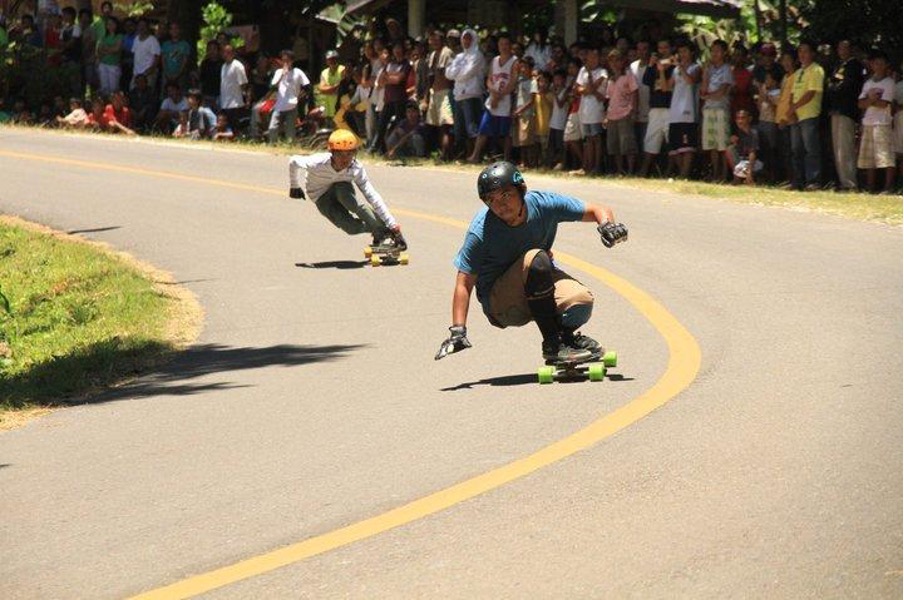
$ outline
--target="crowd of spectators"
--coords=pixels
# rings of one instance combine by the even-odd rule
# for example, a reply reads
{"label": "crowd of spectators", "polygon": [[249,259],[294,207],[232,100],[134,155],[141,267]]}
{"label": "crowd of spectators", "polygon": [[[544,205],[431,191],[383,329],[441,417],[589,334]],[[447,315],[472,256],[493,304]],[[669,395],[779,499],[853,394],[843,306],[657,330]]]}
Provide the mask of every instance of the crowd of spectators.
{"label": "crowd of spectators", "polygon": [[584,176],[617,175],[693,178],[740,184],[783,184],[799,190],[821,189],[891,191],[899,184],[902,147],[901,119],[902,87],[899,67],[880,51],[860,48],[843,39],[831,46],[804,40],[795,47],[759,43],[750,48],[717,40],[701,50],[688,40],[656,33],[633,40],[607,30],[598,41],[565,44],[538,31],[527,39],[499,32],[480,35],[476,29],[429,29],[423,38],[410,39],[395,19],[322,55],[325,67],[312,82],[288,49],[277,56],[238,54],[225,33],[210,41],[200,62],[175,22],[155,27],[145,19],[117,19],[106,1],[100,15],[65,8],[38,27],[30,16],[22,16],[7,37],[42,48],[48,64],[64,73],[73,97],[56,96],[35,109],[14,98],[11,109],[0,105],[0,120],[131,134],[151,133],[199,139],[295,140],[305,126],[351,129],[369,152],[393,158],[408,156],[477,163],[498,155],[527,169],[551,169]]}

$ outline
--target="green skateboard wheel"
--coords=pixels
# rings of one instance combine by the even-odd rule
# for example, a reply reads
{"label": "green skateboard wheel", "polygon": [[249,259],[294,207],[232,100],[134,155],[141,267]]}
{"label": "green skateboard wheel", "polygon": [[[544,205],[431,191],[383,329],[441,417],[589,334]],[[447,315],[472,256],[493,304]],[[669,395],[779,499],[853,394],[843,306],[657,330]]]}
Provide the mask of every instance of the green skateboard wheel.
{"label": "green skateboard wheel", "polygon": [[549,366],[543,366],[538,369],[538,380],[540,384],[545,384],[554,382],[554,376],[556,371],[555,367]]}
{"label": "green skateboard wheel", "polygon": [[588,369],[587,373],[590,381],[603,381],[606,374],[606,368],[605,364],[601,363],[592,363],[588,365]]}
{"label": "green skateboard wheel", "polygon": [[376,254],[372,254],[370,257],[370,262],[373,267],[376,267],[381,265],[381,261],[380,256]]}
{"label": "green skateboard wheel", "polygon": [[371,258],[371,257],[373,253],[373,249],[369,246],[364,248],[364,257],[367,259]]}
{"label": "green skateboard wheel", "polygon": [[614,351],[608,351],[602,356],[602,361],[606,368],[617,367],[617,353]]}
{"label": "green skateboard wheel", "polygon": [[399,261],[401,265],[407,265],[409,262],[409,255],[406,253],[401,253],[399,257]]}

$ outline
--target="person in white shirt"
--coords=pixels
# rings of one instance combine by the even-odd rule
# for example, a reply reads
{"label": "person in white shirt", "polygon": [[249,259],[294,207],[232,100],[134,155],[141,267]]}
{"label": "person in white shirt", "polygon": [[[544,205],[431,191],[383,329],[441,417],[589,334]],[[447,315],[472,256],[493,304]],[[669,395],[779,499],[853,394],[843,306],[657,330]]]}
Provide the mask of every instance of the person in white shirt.
{"label": "person in white shirt", "polygon": [[727,167],[724,157],[724,152],[728,148],[731,131],[730,96],[734,83],[731,67],[725,60],[728,54],[728,44],[723,40],[714,40],[711,46],[711,59],[704,69],[699,94],[700,98],[704,100],[702,116],[702,150],[710,154],[713,181],[721,183],[725,181],[727,174]]}
{"label": "person in white shirt", "polygon": [[293,67],[294,53],[290,50],[284,50],[280,52],[281,68],[275,72],[271,81],[271,85],[276,91],[276,101],[271,112],[270,124],[267,133],[269,142],[274,143],[278,140],[280,128],[284,135],[290,142],[295,140],[295,127],[298,114],[298,103],[303,94],[303,89],[310,84],[309,79],[301,69]]}
{"label": "person in white shirt", "polygon": [[454,57],[451,63],[445,70],[445,76],[454,81],[453,93],[454,101],[454,137],[456,146],[465,150],[467,157],[473,152],[474,141],[477,136],[480,123],[486,71],[486,62],[479,46],[477,32],[473,29],[465,29],[460,36],[462,51]]}
{"label": "person in white shirt", "polygon": [[866,171],[866,191],[874,192],[876,182],[876,169],[884,169],[886,174],[884,192],[888,194],[893,193],[895,175],[895,157],[892,137],[893,131],[892,107],[895,95],[895,82],[889,75],[889,63],[887,55],[880,51],[874,51],[869,57],[870,78],[865,81],[858,102],[858,107],[863,110],[861,142],[858,159],[858,168]]}
{"label": "person in white shirt", "polygon": [[238,131],[239,121],[250,104],[248,95],[249,85],[245,67],[242,62],[236,59],[234,49],[231,45],[227,44],[222,47],[223,64],[221,68],[220,105],[223,112],[227,115],[230,124],[234,131]]}
{"label": "person in white shirt", "polygon": [[701,77],[701,68],[694,60],[693,48],[689,40],[681,40],[676,44],[678,59],[677,64],[673,70],[666,89],[672,93],[669,111],[669,153],[679,169],[679,177],[685,179],[689,177],[698,141],[698,99],[697,90]]}
{"label": "person in white shirt", "polygon": [[[351,235],[370,232],[373,237],[372,245],[401,250],[408,248],[400,227],[385,202],[370,181],[363,166],[356,158],[358,139],[350,130],[342,129],[333,132],[328,139],[329,152],[305,156],[291,155],[289,162],[290,198],[305,199],[307,193],[314,201],[319,212],[338,228]],[[356,196],[352,181],[358,187],[367,202],[363,203]],[[301,171],[305,172],[304,185],[302,190]]]}
{"label": "person in white shirt", "polygon": [[511,97],[517,83],[517,77],[513,76],[513,67],[518,59],[512,52],[511,39],[507,33],[500,33],[497,42],[499,54],[491,60],[486,82],[486,87],[489,94],[485,104],[485,108],[472,154],[468,158],[469,163],[476,164],[480,159],[489,137],[502,138],[504,158],[508,160],[511,149],[511,134],[512,115]]}
{"label": "person in white shirt", "polygon": [[595,47],[589,47],[586,52],[585,64],[578,73],[575,83],[576,94],[580,96],[579,114],[582,125],[584,140],[584,156],[583,173],[588,174],[595,174],[601,172],[603,155],[602,137],[603,131],[603,122],[606,118],[605,103],[608,84],[608,74],[600,65],[599,49]]}
{"label": "person in white shirt", "polygon": [[160,64],[161,48],[157,38],[150,34],[147,20],[142,18],[137,21],[137,34],[132,46],[133,62],[133,74],[130,84],[130,90],[135,88],[135,80],[138,75],[145,75],[150,88],[155,89],[156,79]]}

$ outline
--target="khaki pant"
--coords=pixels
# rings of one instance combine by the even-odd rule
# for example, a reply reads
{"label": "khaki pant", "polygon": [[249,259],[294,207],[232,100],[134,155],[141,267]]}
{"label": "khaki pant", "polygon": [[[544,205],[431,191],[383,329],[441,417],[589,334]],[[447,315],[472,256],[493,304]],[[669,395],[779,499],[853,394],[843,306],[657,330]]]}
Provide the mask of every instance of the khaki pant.
{"label": "khaki pant", "polygon": [[[532,317],[528,304],[524,288],[531,263],[539,250],[535,249],[527,252],[520,261],[516,261],[495,283],[490,292],[490,315],[499,327],[522,326],[532,321]],[[559,315],[579,305],[592,306],[594,301],[592,292],[565,272],[555,269],[553,275],[555,288],[554,295]],[[589,318],[589,309],[586,314]]]}
{"label": "khaki pant", "polygon": [[845,189],[857,189],[857,176],[856,169],[857,151],[855,141],[856,124],[854,120],[841,114],[831,114],[831,131],[834,160],[840,188]]}

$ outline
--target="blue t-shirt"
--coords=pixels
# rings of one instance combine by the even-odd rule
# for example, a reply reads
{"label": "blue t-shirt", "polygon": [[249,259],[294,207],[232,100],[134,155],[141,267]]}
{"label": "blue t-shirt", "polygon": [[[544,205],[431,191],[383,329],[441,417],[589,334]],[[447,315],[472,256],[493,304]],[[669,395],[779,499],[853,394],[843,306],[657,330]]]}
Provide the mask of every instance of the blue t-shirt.
{"label": "blue t-shirt", "polygon": [[554,243],[558,223],[568,221],[581,221],[585,211],[585,204],[579,200],[552,192],[528,191],[525,197],[526,221],[518,227],[511,227],[507,225],[486,207],[479,211],[470,224],[462,247],[453,262],[458,271],[477,276],[476,290],[478,299],[486,311],[490,290],[497,279],[529,250],[538,248],[549,251]]}

